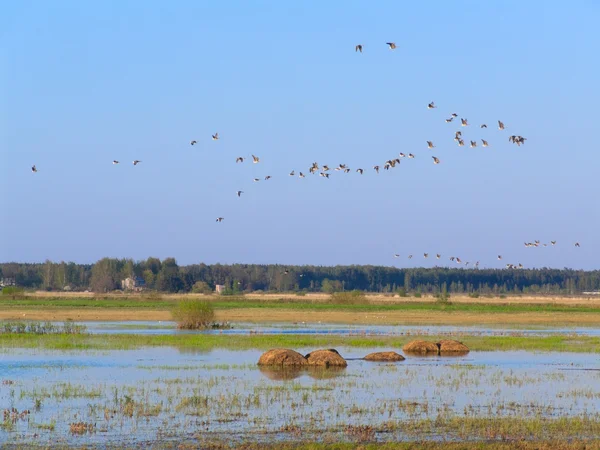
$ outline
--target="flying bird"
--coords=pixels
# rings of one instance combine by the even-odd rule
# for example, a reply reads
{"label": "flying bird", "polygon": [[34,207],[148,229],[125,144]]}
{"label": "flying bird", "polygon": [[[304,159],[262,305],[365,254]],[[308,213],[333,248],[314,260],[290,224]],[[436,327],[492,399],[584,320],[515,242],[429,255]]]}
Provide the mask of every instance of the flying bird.
{"label": "flying bird", "polygon": [[395,259],[396,258],[400,257],[400,255],[398,254],[394,254]]}
{"label": "flying bird", "polygon": [[554,245],[552,246],[556,245],[556,242],[558,241],[551,241],[551,245]]}
{"label": "flying bird", "polygon": [[432,141],[427,141],[427,145],[429,149],[435,148],[435,146]]}
{"label": "flying bird", "polygon": [[498,255],[497,258],[498,260],[502,260],[502,255]]}
{"label": "flying bird", "polygon": [[574,247],[580,247],[580,243],[578,242],[577,241],[574,245],[576,246]]}
{"label": "flying bird", "polygon": [[355,52],[360,52],[362,53],[363,46],[360,44],[359,44],[355,46]]}
{"label": "flying bird", "polygon": [[437,108],[437,105],[436,107],[433,101],[430,103],[429,103],[427,107],[428,109],[432,109]]}
{"label": "flying bird", "polygon": [[436,254],[436,259],[440,259],[441,258],[441,254]]}
{"label": "flying bird", "polygon": [[409,153],[408,156],[408,158],[415,158],[415,156],[411,153]]}
{"label": "flying bird", "polygon": [[113,165],[119,164],[119,161],[115,160],[113,160],[112,164],[113,162]]}
{"label": "flying bird", "polygon": [[518,145],[519,146],[525,143],[526,138],[519,136],[517,136],[513,135],[509,137],[509,141]]}
{"label": "flying bird", "polygon": [[413,255],[411,253],[409,256],[408,254],[408,259],[412,259]]}
{"label": "flying bird", "polygon": [[219,136],[218,132],[216,133],[213,135],[212,134],[212,139],[214,140],[218,140],[219,138]]}
{"label": "flying bird", "polygon": [[36,167],[36,165],[34,165],[31,167],[31,171],[34,173],[37,173],[38,171]]}
{"label": "flying bird", "polygon": [[327,178],[329,178],[330,174],[322,172],[321,171],[320,176]]}
{"label": "flying bird", "polygon": [[362,175],[363,173],[363,169],[360,168],[355,171]]}
{"label": "flying bird", "polygon": [[390,50],[396,49],[396,44],[392,42],[387,42],[386,44],[388,45]]}
{"label": "flying bird", "polygon": [[254,164],[258,163],[260,160],[260,158],[254,155],[252,155],[253,161]]}
{"label": "flying bird", "polygon": [[453,121],[454,117],[450,117],[450,118],[445,119],[446,123],[449,123]]}
{"label": "flying bird", "polygon": [[264,178],[266,180],[264,181],[271,179],[271,176],[269,175]]}
{"label": "flying bird", "polygon": [[192,140],[190,143],[191,146],[192,144],[192,146],[196,144],[198,142],[196,140]]}
{"label": "flying bird", "polygon": [[459,138],[458,141],[458,146],[464,146],[464,140]]}
{"label": "flying bird", "polygon": [[240,190],[241,191],[237,191],[236,193],[238,197],[241,197],[241,194],[244,193],[244,192]]}
{"label": "flying bird", "polygon": [[479,127],[482,128],[487,128],[487,125],[485,124],[483,124]]}
{"label": "flying bird", "polygon": [[379,171],[380,167],[377,165],[372,167],[374,168],[373,169],[378,173],[379,173]]}
{"label": "flying bird", "polygon": [[429,254],[428,253],[424,253],[424,258],[428,258]]}
{"label": "flying bird", "polygon": [[299,178],[303,178],[306,176],[301,172],[299,172]]}
{"label": "flying bird", "polygon": [[254,182],[258,182],[261,180],[258,178],[254,178],[253,180]]}
{"label": "flying bird", "polygon": [[483,148],[484,147],[488,147],[489,145],[487,141],[483,139],[481,139],[482,143]]}
{"label": "flying bird", "polygon": [[295,175],[295,171],[293,170],[292,170],[289,175],[290,176],[294,176]]}
{"label": "flying bird", "polygon": [[243,163],[243,162],[245,158],[243,157],[237,157],[236,159],[236,163]]}
{"label": "flying bird", "polygon": [[469,124],[468,125],[468,120],[466,119],[461,118],[461,126],[468,126]]}
{"label": "flying bird", "polygon": [[221,222],[225,219],[222,217],[218,217],[216,220],[216,222]]}
{"label": "flying bird", "polygon": [[470,141],[470,147],[473,148],[477,146],[477,142],[475,141]]}
{"label": "flying bird", "polygon": [[456,118],[458,116],[457,113],[453,113],[450,115],[454,118]]}
{"label": "flying bird", "polygon": [[502,121],[498,120],[498,129],[500,130],[504,130],[505,128],[504,123]]}
{"label": "flying bird", "polygon": [[135,166],[143,161],[138,160],[134,160],[133,163],[134,167]]}
{"label": "flying bird", "polygon": [[434,165],[435,164],[439,164],[440,163],[440,159],[434,156],[432,156],[433,160]]}

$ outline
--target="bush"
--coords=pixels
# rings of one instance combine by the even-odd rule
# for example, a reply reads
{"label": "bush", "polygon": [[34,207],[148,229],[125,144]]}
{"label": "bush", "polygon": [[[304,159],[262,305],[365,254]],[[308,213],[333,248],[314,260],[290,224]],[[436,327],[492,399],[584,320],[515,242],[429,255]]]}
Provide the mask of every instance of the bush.
{"label": "bush", "polygon": [[414,295],[415,298],[421,298],[422,296],[420,292],[415,292]]}
{"label": "bush", "polygon": [[212,326],[215,316],[213,308],[209,302],[192,299],[179,300],[176,307],[172,312],[172,316],[177,322],[177,327],[180,329],[199,329],[208,328]]}
{"label": "bush", "polygon": [[13,286],[4,286],[1,291],[3,296],[10,296],[13,300],[17,298],[23,297],[24,293],[24,289],[19,287]]}
{"label": "bush", "polygon": [[472,298],[479,298],[480,296],[480,294],[475,292],[473,292],[469,294],[469,297]]}
{"label": "bush", "polygon": [[354,291],[336,292],[331,294],[330,298],[330,302],[334,304],[346,305],[349,304],[360,304],[366,302],[366,298],[365,294],[361,291],[357,290],[352,290]]}
{"label": "bush", "polygon": [[450,299],[450,295],[448,292],[444,291],[443,292],[436,294],[436,303],[443,304],[451,304]]}
{"label": "bush", "polygon": [[207,283],[203,281],[197,281],[192,287],[191,292],[194,293],[209,294],[213,293],[213,291]]}
{"label": "bush", "polygon": [[397,293],[399,297],[407,297],[408,295],[405,288],[401,288],[397,290]]}

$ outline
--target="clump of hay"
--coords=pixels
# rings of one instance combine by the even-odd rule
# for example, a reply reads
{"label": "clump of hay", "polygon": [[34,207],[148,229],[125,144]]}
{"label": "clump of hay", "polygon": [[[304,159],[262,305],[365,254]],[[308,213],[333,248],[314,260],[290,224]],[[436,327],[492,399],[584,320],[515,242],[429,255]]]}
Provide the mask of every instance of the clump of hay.
{"label": "clump of hay", "polygon": [[306,355],[306,359],[309,365],[331,367],[331,366],[340,367],[346,367],[347,363],[345,359],[334,349],[328,349],[324,350],[317,350]]}
{"label": "clump of hay", "polygon": [[307,361],[305,357],[296,351],[289,349],[271,349],[259,357],[258,365],[271,366],[303,366],[307,365]]}
{"label": "clump of hay", "polygon": [[420,340],[416,340],[408,343],[402,348],[405,353],[430,354],[439,354],[439,348],[437,344],[432,342]]}
{"label": "clump of hay", "polygon": [[371,361],[375,361],[394,362],[401,361],[405,360],[404,356],[392,351],[386,352],[377,352],[371,353],[365,356],[363,360]]}
{"label": "clump of hay", "polygon": [[438,344],[440,354],[441,353],[467,353],[470,351],[468,347],[460,342],[455,340],[441,340]]}

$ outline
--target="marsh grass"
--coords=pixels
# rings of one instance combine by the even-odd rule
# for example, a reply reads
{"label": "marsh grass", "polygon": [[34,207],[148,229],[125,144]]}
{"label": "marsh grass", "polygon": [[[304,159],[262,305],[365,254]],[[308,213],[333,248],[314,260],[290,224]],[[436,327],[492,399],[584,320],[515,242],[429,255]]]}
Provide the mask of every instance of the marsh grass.
{"label": "marsh grass", "polygon": [[83,325],[77,324],[66,320],[62,326],[54,324],[50,322],[27,322],[19,321],[17,322],[5,322],[0,326],[1,333],[8,334],[20,334],[43,335],[57,334],[78,335],[84,334],[87,332],[87,328]]}
{"label": "marsh grass", "polygon": [[[150,335],[115,334],[107,335],[77,334],[73,335],[61,334],[0,334],[0,348],[41,348],[57,350],[90,350],[133,349],[144,347],[171,346],[181,348],[192,347],[196,351],[210,351],[218,348],[236,350],[280,348],[325,348],[339,346],[359,348],[400,348],[409,341],[421,337],[416,333],[410,336],[337,336],[315,335],[220,335],[216,334]],[[520,350],[600,353],[600,336],[570,336],[562,335],[540,336],[479,336],[461,335],[459,339],[473,351],[499,351]],[[422,336],[429,340],[439,340],[449,336]]]}

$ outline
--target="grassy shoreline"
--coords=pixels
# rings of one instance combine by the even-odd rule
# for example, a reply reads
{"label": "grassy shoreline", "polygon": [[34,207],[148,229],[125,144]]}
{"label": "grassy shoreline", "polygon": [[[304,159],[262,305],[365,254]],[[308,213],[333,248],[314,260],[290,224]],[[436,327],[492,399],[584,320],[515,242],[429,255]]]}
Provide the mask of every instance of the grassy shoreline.
{"label": "grassy shoreline", "polygon": [[[271,335],[138,335],[124,334],[102,335],[77,335],[61,334],[43,335],[21,334],[0,334],[0,349],[19,348],[38,348],[54,350],[124,350],[145,347],[155,347],[168,346],[194,349],[198,351],[209,351],[218,349],[237,350],[263,350],[280,347],[295,348],[347,347],[358,348],[386,348],[401,349],[403,345],[412,340],[420,338],[433,341],[449,336],[343,336]],[[600,353],[600,337],[578,336],[461,336],[452,336],[460,340],[473,351],[505,351],[514,350]]]}

